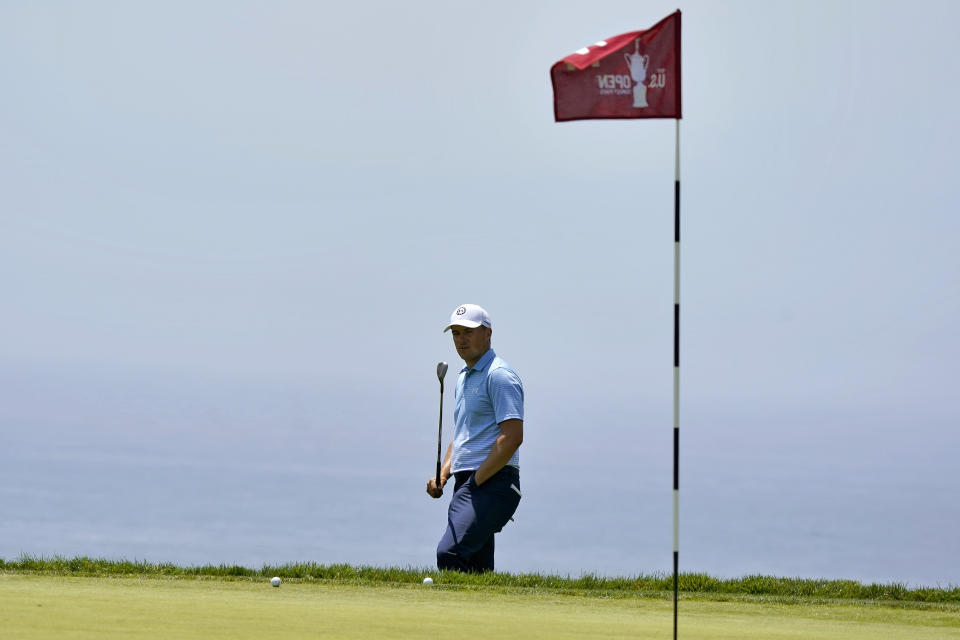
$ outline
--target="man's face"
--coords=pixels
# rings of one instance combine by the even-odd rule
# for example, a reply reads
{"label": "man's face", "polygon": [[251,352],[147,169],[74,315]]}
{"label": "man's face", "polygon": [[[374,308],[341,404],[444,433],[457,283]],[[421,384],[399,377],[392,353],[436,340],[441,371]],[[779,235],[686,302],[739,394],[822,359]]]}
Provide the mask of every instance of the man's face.
{"label": "man's face", "polygon": [[474,364],[489,350],[491,341],[492,330],[486,327],[468,328],[454,325],[451,329],[454,345],[460,357],[470,366]]}

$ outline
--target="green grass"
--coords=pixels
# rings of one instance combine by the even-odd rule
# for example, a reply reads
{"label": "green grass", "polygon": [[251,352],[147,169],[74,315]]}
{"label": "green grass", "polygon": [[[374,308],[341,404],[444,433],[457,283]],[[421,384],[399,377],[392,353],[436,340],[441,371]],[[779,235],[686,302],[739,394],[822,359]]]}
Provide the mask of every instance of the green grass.
{"label": "green grass", "polygon": [[[672,598],[673,576],[658,574],[621,578],[586,575],[575,577],[554,575],[491,573],[475,575],[436,571],[428,568],[391,568],[303,563],[269,566],[253,569],[240,566],[213,565],[184,567],[173,564],[87,558],[39,557],[24,555],[15,560],[0,559],[0,573],[55,575],[65,576],[215,578],[230,580],[258,580],[277,575],[289,582],[379,586],[419,585],[427,574],[436,578],[438,588],[448,589],[563,594],[602,598]],[[686,573],[679,576],[679,588],[684,599],[724,601],[732,600],[788,603],[795,601],[807,603],[868,602],[893,606],[916,606],[943,605],[960,609],[960,587],[909,587],[901,583],[865,584],[848,580],[821,580],[760,576],[720,579],[701,574]]]}
{"label": "green grass", "polygon": [[[450,575],[443,574],[435,587],[393,581],[389,572],[376,578],[292,578],[277,590],[262,576],[235,575],[237,567],[215,568],[223,575],[177,575],[154,573],[108,574],[105,565],[90,560],[74,564],[79,571],[0,571],[0,636],[5,640],[62,640],[66,638],[194,639],[229,638],[236,640],[302,638],[387,638],[403,640],[482,634],[486,637],[535,639],[670,638],[672,633],[672,603],[668,597],[601,597],[602,592],[587,588],[575,593],[476,583],[444,586]],[[960,613],[955,605],[928,605],[924,608],[821,603],[813,604],[742,601],[720,602],[700,599],[681,602],[680,635],[684,640],[805,640],[811,638],[826,640],[935,640],[960,639]],[[143,563],[125,563],[124,569],[149,567]],[[343,577],[346,568],[332,569]]]}

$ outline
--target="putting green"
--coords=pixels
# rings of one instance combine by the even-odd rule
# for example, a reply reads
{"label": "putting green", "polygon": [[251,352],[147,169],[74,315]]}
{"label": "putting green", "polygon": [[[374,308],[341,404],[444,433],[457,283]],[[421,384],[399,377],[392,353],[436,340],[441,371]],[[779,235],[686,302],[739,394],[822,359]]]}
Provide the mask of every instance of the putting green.
{"label": "putting green", "polygon": [[[92,578],[0,574],[0,634],[5,640],[57,638],[270,638],[382,638],[417,639],[479,633],[511,638],[672,638],[672,602],[656,600],[605,599],[575,596],[452,590],[436,587],[368,587],[288,582],[275,589],[266,581],[226,581],[218,579]],[[768,604],[764,603],[681,601],[680,637],[686,639],[843,639],[901,638],[914,640],[960,638],[960,614],[955,607],[942,610],[903,609],[873,605]]]}

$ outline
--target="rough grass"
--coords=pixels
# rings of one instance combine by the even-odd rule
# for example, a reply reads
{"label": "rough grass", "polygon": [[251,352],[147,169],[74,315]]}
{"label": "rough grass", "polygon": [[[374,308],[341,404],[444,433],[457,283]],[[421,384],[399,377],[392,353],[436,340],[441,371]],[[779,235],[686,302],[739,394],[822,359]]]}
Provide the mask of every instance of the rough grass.
{"label": "rough grass", "polygon": [[[603,577],[587,574],[576,577],[555,575],[492,573],[477,575],[443,572],[425,568],[386,568],[337,564],[297,563],[273,566],[269,565],[256,569],[233,565],[182,566],[166,563],[88,558],[40,557],[25,555],[13,560],[0,559],[0,572],[66,576],[204,578],[251,580],[279,576],[287,581],[382,586],[418,584],[428,575],[434,577],[438,588],[467,590],[475,589],[580,595],[602,598],[672,598],[673,580],[671,575],[655,574],[630,577]],[[818,580],[754,575],[730,579],[721,579],[698,573],[684,573],[679,576],[679,588],[683,598],[714,600],[756,600],[782,603],[851,601],[901,606],[941,605],[948,609],[960,609],[960,587],[910,587],[902,583],[864,584],[849,580]]]}

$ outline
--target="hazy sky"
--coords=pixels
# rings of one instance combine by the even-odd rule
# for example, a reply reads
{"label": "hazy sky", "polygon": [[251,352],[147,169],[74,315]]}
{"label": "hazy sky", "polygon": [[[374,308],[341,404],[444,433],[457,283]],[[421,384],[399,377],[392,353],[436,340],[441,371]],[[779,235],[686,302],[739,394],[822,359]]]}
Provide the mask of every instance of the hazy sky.
{"label": "hazy sky", "polygon": [[[182,415],[213,434],[233,428],[201,417],[224,406],[239,408],[279,389],[300,391],[263,413],[314,446],[348,430],[357,441],[334,459],[359,473],[372,466],[405,465],[427,480],[435,438],[436,361],[460,365],[442,328],[452,308],[465,301],[484,305],[494,320],[494,348],[519,371],[527,387],[527,474],[579,474],[622,485],[640,453],[670,464],[672,356],[674,122],[668,120],[553,123],[549,66],[569,53],[604,37],[650,26],[678,7],[664,2],[495,2],[478,5],[446,2],[0,2],[0,365],[2,426],[85,417],[91,431],[133,415],[147,438],[151,421],[170,426]],[[682,242],[682,431],[691,491],[717,443],[757,436],[710,472],[744,472],[760,457],[803,470],[810,459],[791,459],[788,450],[809,438],[841,460],[949,481],[950,469],[930,466],[929,449],[957,446],[957,326],[960,315],[960,183],[957,179],[960,5],[953,2],[691,2],[683,3]],[[192,390],[178,408],[131,390],[179,386]],[[837,443],[886,436],[867,458]],[[122,400],[85,389],[125,388]]]}

